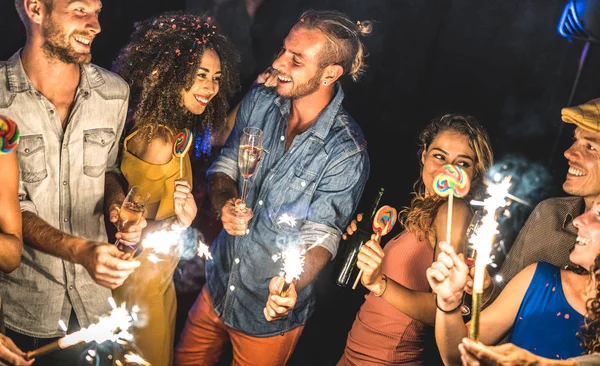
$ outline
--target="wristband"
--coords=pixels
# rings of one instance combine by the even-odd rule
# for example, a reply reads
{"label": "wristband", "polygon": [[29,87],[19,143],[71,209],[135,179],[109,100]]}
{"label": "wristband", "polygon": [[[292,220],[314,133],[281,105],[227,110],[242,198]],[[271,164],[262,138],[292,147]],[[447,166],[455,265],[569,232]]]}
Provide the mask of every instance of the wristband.
{"label": "wristband", "polygon": [[454,313],[459,310],[462,304],[461,302],[454,308],[450,310],[445,310],[440,307],[437,300],[437,295],[435,300],[437,308],[444,313],[449,314]]}
{"label": "wristband", "polygon": [[372,293],[377,297],[381,297],[383,295],[387,288],[388,283],[388,279],[387,275],[383,274],[382,275],[382,280],[384,281],[384,285],[383,289],[380,294]]}

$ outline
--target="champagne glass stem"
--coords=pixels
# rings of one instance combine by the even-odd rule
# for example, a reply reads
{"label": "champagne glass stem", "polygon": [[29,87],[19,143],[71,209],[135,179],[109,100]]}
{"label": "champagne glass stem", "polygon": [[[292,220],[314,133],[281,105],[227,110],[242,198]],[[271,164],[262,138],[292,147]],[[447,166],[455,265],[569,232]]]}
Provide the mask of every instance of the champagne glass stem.
{"label": "champagne glass stem", "polygon": [[247,188],[248,178],[244,178],[242,193],[241,198],[241,203],[244,207],[246,204],[246,198]]}

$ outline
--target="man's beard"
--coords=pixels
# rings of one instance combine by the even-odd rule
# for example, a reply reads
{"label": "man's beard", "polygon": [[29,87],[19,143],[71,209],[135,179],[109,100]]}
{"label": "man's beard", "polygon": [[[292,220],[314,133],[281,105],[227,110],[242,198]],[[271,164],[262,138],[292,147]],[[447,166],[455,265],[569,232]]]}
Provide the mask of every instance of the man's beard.
{"label": "man's beard", "polygon": [[42,30],[42,34],[44,38],[43,48],[47,56],[51,58],[56,59],[64,63],[71,64],[85,64],[91,61],[91,52],[83,53],[77,53],[69,42],[69,37],[60,29],[59,25],[55,23],[51,16],[48,16],[48,21],[43,23]]}
{"label": "man's beard", "polygon": [[303,84],[299,85],[294,89],[293,89],[289,95],[283,95],[283,97],[290,99],[298,99],[304,97],[313,93],[319,88],[320,84],[320,80],[323,74],[323,69],[319,69],[316,73],[310,80]]}

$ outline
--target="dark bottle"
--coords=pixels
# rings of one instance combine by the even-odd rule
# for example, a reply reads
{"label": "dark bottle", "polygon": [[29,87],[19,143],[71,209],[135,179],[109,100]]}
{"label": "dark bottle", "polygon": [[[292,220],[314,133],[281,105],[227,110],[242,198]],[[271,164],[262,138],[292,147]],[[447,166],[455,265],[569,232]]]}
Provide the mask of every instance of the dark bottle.
{"label": "dark bottle", "polygon": [[352,286],[360,270],[357,267],[357,257],[363,244],[370,240],[372,233],[372,222],[379,206],[380,201],[384,191],[384,188],[380,188],[373,202],[368,216],[363,215],[363,220],[357,223],[357,231],[346,240],[344,254],[340,261],[340,265],[335,273],[335,283],[341,287],[348,287]]}

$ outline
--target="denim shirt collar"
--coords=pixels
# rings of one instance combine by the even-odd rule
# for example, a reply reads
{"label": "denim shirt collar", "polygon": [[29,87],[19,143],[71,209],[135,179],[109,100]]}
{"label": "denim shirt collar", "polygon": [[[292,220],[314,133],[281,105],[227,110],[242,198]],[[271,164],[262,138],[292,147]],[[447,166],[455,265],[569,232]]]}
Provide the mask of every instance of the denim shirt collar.
{"label": "denim shirt collar", "polygon": [[[336,82],[335,87],[335,95],[314,123],[309,129],[310,132],[322,140],[324,140],[329,133],[344,97],[344,93],[339,82]],[[279,107],[282,115],[284,116],[289,113],[291,106],[291,100],[278,96],[275,100],[275,104]]]}
{"label": "denim shirt collar", "polygon": [[[19,49],[7,62],[7,72],[8,90],[13,93],[22,93],[33,89],[32,83],[26,73],[22,64],[21,55],[22,49]],[[100,74],[96,66],[90,63],[81,65],[80,70],[80,82],[78,88],[85,92],[89,93],[92,89],[105,85],[105,81]]]}

